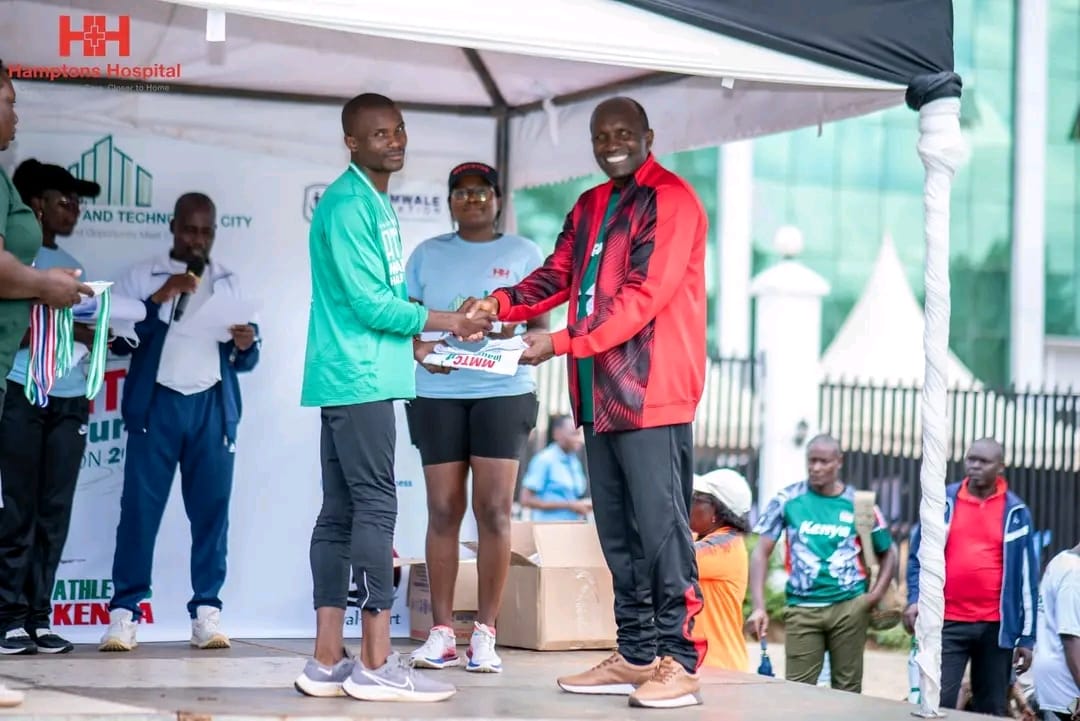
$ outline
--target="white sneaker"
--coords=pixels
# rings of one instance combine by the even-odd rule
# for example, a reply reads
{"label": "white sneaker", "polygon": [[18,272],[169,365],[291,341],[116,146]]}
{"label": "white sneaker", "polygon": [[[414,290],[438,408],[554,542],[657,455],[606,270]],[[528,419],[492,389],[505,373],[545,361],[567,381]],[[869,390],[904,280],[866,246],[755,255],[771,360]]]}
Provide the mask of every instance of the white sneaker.
{"label": "white sneaker", "polygon": [[501,673],[502,669],[501,659],[495,650],[496,642],[495,630],[483,624],[475,623],[473,632],[467,654],[469,659],[465,671],[476,672]]}
{"label": "white sneaker", "polygon": [[200,606],[196,609],[197,615],[192,621],[192,635],[190,641],[191,645],[201,649],[215,649],[230,648],[230,640],[220,629],[220,610],[210,606]]}
{"label": "white sneaker", "polygon": [[137,646],[136,635],[136,629],[137,625],[130,610],[117,608],[110,611],[110,624],[99,646],[99,651],[108,652],[125,652],[133,650]]}
{"label": "white sneaker", "polygon": [[0,682],[0,708],[9,708],[18,706],[22,704],[25,697],[23,692],[9,688]]}
{"label": "white sneaker", "polygon": [[431,630],[425,643],[410,654],[410,662],[413,667],[433,669],[440,669],[459,665],[460,659],[457,653],[454,631],[450,628],[445,626],[435,626]]}

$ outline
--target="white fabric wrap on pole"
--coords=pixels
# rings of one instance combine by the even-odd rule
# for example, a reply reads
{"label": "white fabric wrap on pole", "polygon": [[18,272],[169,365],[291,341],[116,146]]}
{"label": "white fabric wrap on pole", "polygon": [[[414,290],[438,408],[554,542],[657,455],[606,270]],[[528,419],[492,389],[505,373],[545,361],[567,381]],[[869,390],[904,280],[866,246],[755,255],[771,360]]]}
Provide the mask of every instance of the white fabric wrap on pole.
{"label": "white fabric wrap on pole", "polygon": [[967,158],[966,144],[959,125],[960,99],[946,98],[929,102],[920,109],[920,135],[917,148],[926,171],[924,189],[925,243],[925,315],[924,346],[926,361],[925,379],[922,391],[922,450],[920,519],[921,541],[918,557],[920,565],[918,613],[915,631],[919,649],[916,660],[920,670],[921,709],[916,715],[927,717],[940,716],[941,637],[944,608],[945,485],[948,438],[946,413],[948,348],[950,317],[949,243],[951,182],[957,169]]}

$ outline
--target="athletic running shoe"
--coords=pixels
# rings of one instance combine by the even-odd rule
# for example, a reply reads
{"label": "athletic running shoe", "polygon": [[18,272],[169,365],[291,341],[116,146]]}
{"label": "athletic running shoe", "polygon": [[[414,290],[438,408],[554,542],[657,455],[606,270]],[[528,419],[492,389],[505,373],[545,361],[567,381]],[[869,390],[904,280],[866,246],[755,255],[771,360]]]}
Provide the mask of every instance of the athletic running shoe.
{"label": "athletic running shoe", "polygon": [[476,672],[501,673],[502,669],[501,659],[496,652],[496,635],[495,630],[483,624],[475,623],[473,632],[467,654],[469,659],[465,671]]}
{"label": "athletic running shoe", "polygon": [[430,702],[442,701],[449,698],[457,692],[453,685],[433,680],[414,669],[406,659],[394,652],[380,669],[366,669],[361,661],[357,661],[350,676],[343,684],[343,689],[349,696],[359,700],[375,701]]}
{"label": "athletic running shoe", "polygon": [[459,665],[460,659],[457,652],[455,635],[453,630],[445,626],[436,626],[431,629],[426,642],[410,654],[410,660],[413,667],[432,669],[436,670]]}

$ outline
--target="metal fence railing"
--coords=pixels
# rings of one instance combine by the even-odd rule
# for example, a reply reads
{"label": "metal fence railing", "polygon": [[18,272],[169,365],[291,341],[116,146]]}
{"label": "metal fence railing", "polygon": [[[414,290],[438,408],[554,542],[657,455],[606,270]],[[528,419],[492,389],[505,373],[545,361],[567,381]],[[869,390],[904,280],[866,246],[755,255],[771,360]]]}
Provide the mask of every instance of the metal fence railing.
{"label": "metal fence railing", "polygon": [[[761,361],[747,358],[713,356],[708,359],[705,385],[694,423],[694,433],[699,473],[720,466],[730,466],[745,474],[752,487],[756,487],[761,430],[760,426],[761,412],[758,388]],[[530,444],[529,455],[545,445],[549,438],[550,417],[571,412],[565,361],[557,360],[537,367],[537,390],[540,406],[537,428]]]}

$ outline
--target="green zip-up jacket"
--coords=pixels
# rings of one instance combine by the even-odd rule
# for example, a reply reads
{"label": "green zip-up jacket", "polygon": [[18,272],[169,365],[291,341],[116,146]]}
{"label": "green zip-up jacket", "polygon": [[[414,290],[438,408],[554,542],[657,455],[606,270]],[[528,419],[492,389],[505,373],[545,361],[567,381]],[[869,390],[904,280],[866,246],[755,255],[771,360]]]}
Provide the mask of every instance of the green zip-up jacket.
{"label": "green zip-up jacket", "polygon": [[377,191],[359,168],[353,164],[328,187],[315,208],[309,236],[312,290],[301,406],[326,407],[416,397],[412,337],[421,332],[427,320],[427,309],[408,300],[405,278],[403,252],[398,223],[388,196]]}

